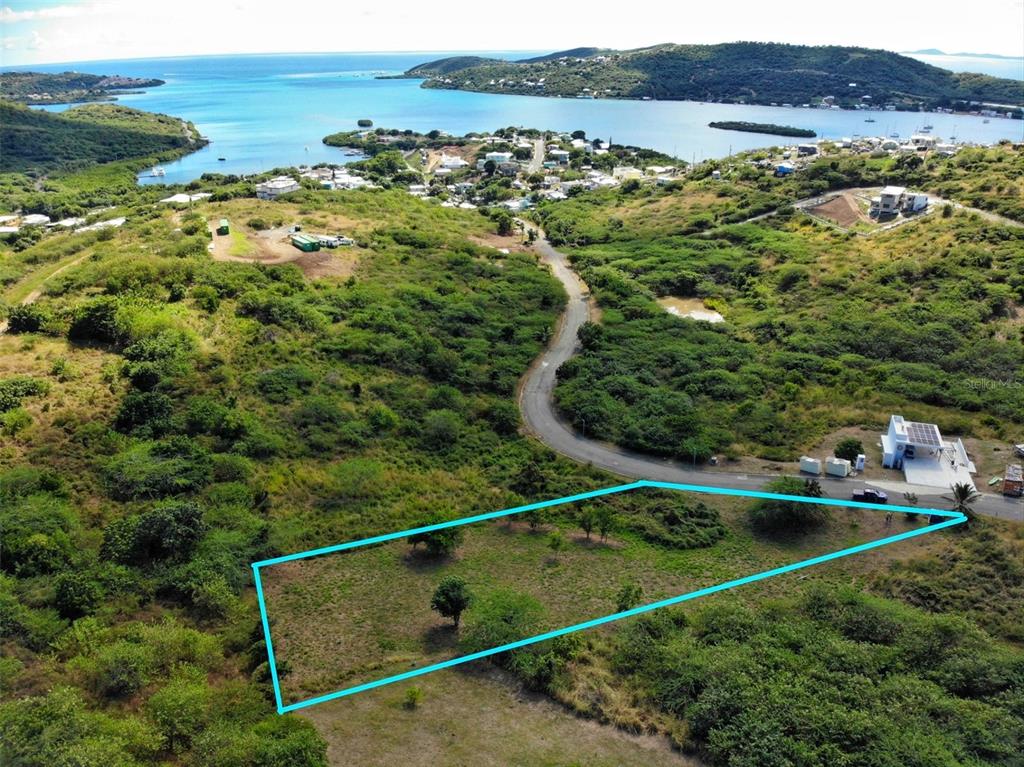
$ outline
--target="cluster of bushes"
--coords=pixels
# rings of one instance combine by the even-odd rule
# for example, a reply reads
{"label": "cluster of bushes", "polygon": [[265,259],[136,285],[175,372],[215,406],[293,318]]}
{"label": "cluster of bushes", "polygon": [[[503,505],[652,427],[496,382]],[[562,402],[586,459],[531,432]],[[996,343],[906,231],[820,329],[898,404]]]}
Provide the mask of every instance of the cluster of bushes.
{"label": "cluster of bushes", "polygon": [[961,618],[929,615],[900,604],[867,596],[855,590],[814,586],[801,596],[750,609],[731,602],[705,608],[691,615],[664,610],[636,620],[619,632],[613,657],[615,671],[636,685],[647,702],[666,714],[686,721],[681,747],[699,752],[716,764],[760,763],[768,753],[775,761],[813,765],[859,763],[934,766],[972,764],[1013,765],[1024,744],[1021,712],[1014,703],[1021,695],[1020,659]]}

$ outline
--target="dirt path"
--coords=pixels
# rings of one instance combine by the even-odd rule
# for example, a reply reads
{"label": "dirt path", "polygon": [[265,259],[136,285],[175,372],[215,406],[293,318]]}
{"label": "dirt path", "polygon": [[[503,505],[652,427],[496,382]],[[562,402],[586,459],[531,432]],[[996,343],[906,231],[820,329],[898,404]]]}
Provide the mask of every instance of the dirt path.
{"label": "dirt path", "polygon": [[[43,290],[43,286],[47,281],[73,267],[79,264],[92,254],[87,252],[62,265],[46,276],[40,286],[29,293],[19,302],[19,305],[24,306],[32,304],[41,297]],[[9,326],[8,320],[4,319],[0,321],[0,334],[6,333]]]}

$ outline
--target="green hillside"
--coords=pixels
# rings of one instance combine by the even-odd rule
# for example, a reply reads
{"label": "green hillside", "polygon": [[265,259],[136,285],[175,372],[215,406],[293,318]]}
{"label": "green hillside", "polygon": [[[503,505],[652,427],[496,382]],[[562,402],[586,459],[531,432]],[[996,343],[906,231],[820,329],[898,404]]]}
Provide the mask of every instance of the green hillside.
{"label": "green hillside", "polygon": [[571,97],[588,94],[604,98],[649,98],[663,100],[699,100],[757,103],[811,103],[832,95],[840,106],[854,106],[867,96],[872,104],[894,103],[901,108],[948,106],[967,100],[1019,105],[1024,104],[1024,83],[972,73],[953,73],[892,52],[853,47],[788,45],[772,43],[741,42],[715,45],[683,45],[667,44],[634,50],[618,51],[581,48],[517,62],[480,62],[469,64],[449,59],[413,68],[407,75],[428,77],[424,86],[478,91]]}
{"label": "green hillside", "polygon": [[48,173],[81,169],[100,163],[131,159],[164,160],[201,147],[206,143],[192,124],[170,116],[150,113],[111,104],[94,104],[76,107],[60,114],[34,110],[6,101],[0,101],[0,172]]}

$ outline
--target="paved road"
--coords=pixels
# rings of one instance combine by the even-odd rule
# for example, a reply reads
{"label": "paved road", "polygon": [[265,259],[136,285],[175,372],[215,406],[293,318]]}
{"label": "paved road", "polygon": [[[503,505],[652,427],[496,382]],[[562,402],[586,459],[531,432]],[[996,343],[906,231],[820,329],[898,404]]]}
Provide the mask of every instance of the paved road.
{"label": "paved road", "polygon": [[[700,469],[675,460],[657,458],[586,437],[560,418],[554,407],[553,394],[557,368],[579,350],[577,331],[593,312],[588,288],[569,266],[567,257],[555,250],[542,234],[534,244],[543,261],[563,285],[568,295],[568,302],[554,337],[546,351],[536,360],[520,383],[519,404],[528,431],[553,450],[579,462],[590,464],[626,478],[645,479],[740,489],[761,490],[775,475],[732,473]],[[948,493],[944,496],[938,490],[889,481],[868,482],[822,478],[821,482],[826,494],[833,497],[846,497],[855,488],[866,484],[885,490],[899,502],[903,491],[916,491],[922,507],[950,508]],[[974,507],[980,514],[1024,522],[1024,501],[985,493]]]}
{"label": "paved road", "polygon": [[529,163],[528,168],[529,173],[534,173],[539,171],[542,167],[545,154],[545,140],[543,136],[541,138],[534,140],[534,147],[533,154]]}

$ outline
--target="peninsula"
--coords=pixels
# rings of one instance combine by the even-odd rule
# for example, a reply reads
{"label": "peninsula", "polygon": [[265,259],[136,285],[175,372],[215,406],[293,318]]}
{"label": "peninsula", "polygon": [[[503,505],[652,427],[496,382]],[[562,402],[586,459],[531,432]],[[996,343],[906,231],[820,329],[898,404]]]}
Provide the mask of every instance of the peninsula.
{"label": "peninsula", "polygon": [[447,58],[421,64],[407,71],[404,76],[424,79],[423,87],[555,97],[710,101],[736,103],[792,105],[823,105],[840,108],[891,107],[902,110],[929,108],[965,108],[972,102],[1019,106],[1024,104],[1024,84],[1018,81],[970,73],[954,73],[893,52],[858,47],[789,45],[776,43],[740,42],[711,45],[665,44],[630,50],[578,48],[518,61],[466,57]]}
{"label": "peninsula", "polygon": [[165,81],[153,78],[138,78],[115,75],[97,75],[69,71],[61,73],[19,72],[0,72],[0,98],[30,104],[60,104],[115,100],[114,92],[124,92],[163,85]]}

